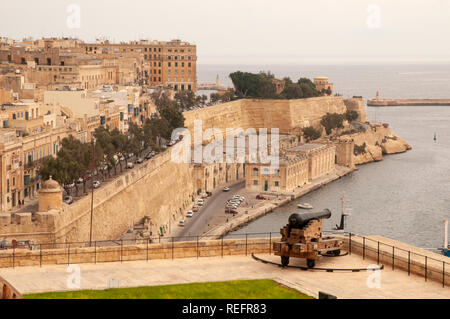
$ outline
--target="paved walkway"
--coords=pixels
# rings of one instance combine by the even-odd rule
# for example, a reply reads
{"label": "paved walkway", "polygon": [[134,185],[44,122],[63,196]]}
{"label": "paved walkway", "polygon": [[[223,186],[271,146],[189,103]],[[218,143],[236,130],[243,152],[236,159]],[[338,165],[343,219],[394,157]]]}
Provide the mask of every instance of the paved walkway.
{"label": "paved walkway", "polygon": [[[103,289],[120,285],[120,287],[147,286],[185,283],[269,278],[316,297],[319,291],[330,293],[340,298],[450,298],[450,290],[435,282],[425,282],[423,278],[416,276],[408,277],[406,272],[387,269],[381,271],[381,283],[380,288],[369,288],[367,284],[368,276],[375,273],[365,271],[352,273],[336,272],[303,271],[298,269],[283,269],[276,266],[255,261],[249,256],[227,256],[223,258],[217,257],[190,258],[184,259],[140,261],[119,263],[85,264],[80,264],[81,276],[81,289]],[[66,264],[57,266],[33,267],[24,267],[13,269],[0,269],[0,275],[8,281],[22,293],[70,290],[66,287],[69,275]],[[336,258],[323,258],[317,262],[317,267],[334,267],[345,268],[366,267],[370,264],[358,256],[352,255]],[[260,257],[279,262],[279,257],[270,255],[261,255]],[[292,264],[303,265],[305,261],[298,259],[291,259]]]}

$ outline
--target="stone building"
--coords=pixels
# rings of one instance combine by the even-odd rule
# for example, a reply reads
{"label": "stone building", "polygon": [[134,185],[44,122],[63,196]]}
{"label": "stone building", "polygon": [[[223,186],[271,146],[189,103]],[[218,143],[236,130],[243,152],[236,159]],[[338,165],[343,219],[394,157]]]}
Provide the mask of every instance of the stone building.
{"label": "stone building", "polygon": [[135,54],[143,58],[142,65],[140,69],[142,82],[141,84],[155,86],[172,87],[175,91],[180,90],[190,90],[196,92],[197,88],[196,69],[196,64],[197,58],[195,45],[180,40],[164,41],[151,41],[144,40],[115,44],[108,41],[103,41],[96,43],[83,43],[81,46],[84,50],[86,54],[98,56],[101,55],[113,57],[118,57],[130,54]]}
{"label": "stone building", "polygon": [[316,144],[304,144],[288,149],[285,152],[287,156],[292,155],[299,155],[297,154],[305,155],[308,159],[308,178],[310,181],[332,172],[334,172],[335,168],[335,160],[336,147],[332,145]]}
{"label": "stone building", "polygon": [[275,169],[271,168],[269,164],[253,163],[247,163],[245,168],[246,172],[246,188],[253,190],[267,192],[271,192],[290,191],[298,187],[305,185],[308,181],[308,158],[302,154],[280,158],[279,167]]}
{"label": "stone building", "polygon": [[23,173],[23,164],[21,160],[23,157],[22,142],[20,138],[16,136],[16,131],[13,129],[0,129],[0,202],[2,212],[16,207],[21,199],[23,199],[24,180]]}
{"label": "stone building", "polygon": [[335,157],[336,147],[333,145],[317,144],[302,144],[288,148],[280,152],[279,168],[270,168],[270,164],[254,163],[246,163],[245,168],[246,188],[266,192],[289,191],[302,186],[320,177],[335,171]]}
{"label": "stone building", "polygon": [[42,183],[42,187],[39,191],[38,212],[47,212],[53,210],[62,210],[62,196],[63,192],[61,187],[58,182],[52,179],[51,175],[48,180],[47,180]]}
{"label": "stone building", "polygon": [[313,81],[318,91],[325,90],[325,91],[330,90],[330,93],[328,94],[326,95],[333,95],[333,88],[334,88],[333,84],[328,82],[328,77],[322,76],[317,76],[319,77],[314,77]]}

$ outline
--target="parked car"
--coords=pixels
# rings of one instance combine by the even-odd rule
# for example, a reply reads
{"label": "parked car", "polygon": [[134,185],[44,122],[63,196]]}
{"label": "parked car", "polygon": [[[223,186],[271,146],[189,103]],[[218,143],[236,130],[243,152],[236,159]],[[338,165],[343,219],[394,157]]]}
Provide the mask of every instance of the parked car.
{"label": "parked car", "polygon": [[212,196],[212,192],[206,192],[207,197],[211,197]]}
{"label": "parked car", "polygon": [[233,209],[228,209],[230,208],[226,209],[225,208],[225,213],[230,214],[232,214],[235,215],[239,213],[235,210]]}
{"label": "parked car", "polygon": [[231,189],[228,187],[224,187],[223,190],[225,192],[227,192]]}
{"label": "parked car", "polygon": [[197,206],[203,206],[204,204],[204,200],[203,199],[199,199],[197,204],[199,205]]}
{"label": "parked car", "polygon": [[121,160],[119,161],[125,161],[125,157],[123,156],[122,155],[119,159]]}
{"label": "parked car", "polygon": [[137,164],[139,164],[143,163],[143,159],[141,158],[137,158],[136,161]]}
{"label": "parked car", "polygon": [[150,153],[148,153],[145,157],[145,159],[149,160],[150,159],[154,156]]}
{"label": "parked car", "polygon": [[257,194],[256,199],[265,200],[267,199],[267,197],[260,195],[258,195]]}
{"label": "parked car", "polygon": [[78,185],[79,184],[83,183],[83,178],[80,177],[77,181]]}
{"label": "parked car", "polygon": [[228,209],[237,209],[237,205],[231,204],[227,204],[226,207]]}
{"label": "parked car", "polygon": [[98,181],[94,181],[93,186],[95,188],[99,188],[100,186],[100,182]]}
{"label": "parked car", "polygon": [[203,193],[202,196],[203,199],[209,198],[208,197],[207,193]]}
{"label": "parked car", "polygon": [[66,196],[64,197],[64,201],[66,204],[70,204],[69,205],[73,203],[73,199],[72,196]]}
{"label": "parked car", "polygon": [[180,220],[179,222],[179,226],[183,227],[184,225],[185,227],[185,221],[184,220]]}
{"label": "parked car", "polygon": [[67,188],[71,188],[75,187],[75,183],[72,182],[72,183],[66,185]]}
{"label": "parked car", "polygon": [[127,165],[127,169],[131,169],[134,168],[134,164],[132,162],[128,162]]}
{"label": "parked car", "polygon": [[188,218],[193,217],[193,211],[189,211],[186,213],[186,217],[190,217]]}
{"label": "parked car", "polygon": [[193,213],[194,212],[198,212],[199,210],[198,206],[194,205],[192,208]]}

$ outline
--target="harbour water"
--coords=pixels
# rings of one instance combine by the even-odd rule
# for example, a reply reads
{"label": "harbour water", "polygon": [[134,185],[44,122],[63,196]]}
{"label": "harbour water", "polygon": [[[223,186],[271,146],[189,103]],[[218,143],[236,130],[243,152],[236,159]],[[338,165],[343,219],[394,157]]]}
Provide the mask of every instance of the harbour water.
{"label": "harbour water", "polygon": [[[359,166],[357,171],[305,196],[254,221],[232,234],[277,231],[287,223],[288,216],[293,212],[298,211],[297,204],[301,202],[311,203],[316,211],[328,208],[333,212],[332,218],[324,221],[324,229],[330,229],[339,222],[341,207],[340,197],[344,191],[348,206],[353,211],[348,220],[347,230],[363,235],[377,234],[425,248],[443,247],[443,219],[450,219],[450,106],[408,106],[408,107],[366,108],[370,121],[389,123],[393,131],[408,142],[413,149],[405,153],[387,156],[382,161]],[[296,68],[280,66],[249,67],[226,66],[215,67],[225,74],[238,70],[249,71],[270,70],[278,77],[289,76],[294,79],[301,76],[312,77],[316,75],[326,75],[335,86],[336,91],[346,96],[358,95],[367,98],[373,97],[378,89],[383,97],[398,98],[450,98],[450,66],[427,65],[411,66],[304,66]],[[209,65],[206,70],[199,66],[199,79],[208,77]],[[220,77],[225,84],[225,78]]]}

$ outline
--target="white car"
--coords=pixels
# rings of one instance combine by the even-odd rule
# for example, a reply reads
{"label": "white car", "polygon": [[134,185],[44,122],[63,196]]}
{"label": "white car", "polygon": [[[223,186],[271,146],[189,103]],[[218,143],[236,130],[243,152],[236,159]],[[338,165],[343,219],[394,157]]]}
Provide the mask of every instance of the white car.
{"label": "white car", "polygon": [[225,192],[227,192],[231,189],[228,187],[224,187],[223,190]]}
{"label": "white car", "polygon": [[193,211],[189,211],[186,213],[186,217],[193,217]]}
{"label": "white car", "polygon": [[185,221],[184,220],[180,220],[179,222],[179,226],[183,227],[184,225],[185,227]]}
{"label": "white car", "polygon": [[197,206],[203,206],[204,204],[204,200],[203,199],[199,199],[197,204],[199,205]]}
{"label": "white car", "polygon": [[94,181],[93,186],[95,188],[99,188],[100,186],[100,182],[98,181]]}
{"label": "white car", "polygon": [[195,204],[192,208],[193,213],[194,212],[198,212],[199,210],[198,206],[196,205]]}

